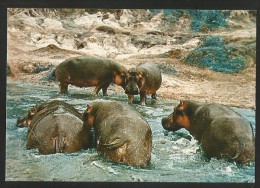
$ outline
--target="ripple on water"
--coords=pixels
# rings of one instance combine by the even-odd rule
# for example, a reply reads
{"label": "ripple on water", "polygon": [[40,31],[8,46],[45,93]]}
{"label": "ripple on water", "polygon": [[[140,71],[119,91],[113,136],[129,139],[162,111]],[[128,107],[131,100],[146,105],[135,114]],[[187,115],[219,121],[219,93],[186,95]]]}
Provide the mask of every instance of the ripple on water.
{"label": "ripple on water", "polygon": [[[87,182],[91,181],[138,182],[239,182],[255,182],[255,162],[248,165],[240,165],[220,159],[207,159],[200,150],[197,142],[186,130],[182,129],[177,132],[169,132],[163,129],[161,125],[161,118],[167,116],[172,112],[173,106],[177,105],[179,101],[165,100],[152,101],[149,97],[147,106],[141,106],[137,104],[131,105],[135,108],[146,118],[152,130],[153,138],[153,144],[151,164],[146,168],[140,168],[114,163],[97,154],[96,148],[90,149],[70,154],[39,155],[37,149],[26,150],[26,140],[27,128],[17,128],[16,123],[17,117],[24,116],[28,109],[37,104],[47,101],[56,99],[65,101],[72,105],[81,112],[85,111],[86,105],[94,101],[107,100],[114,100],[121,101],[127,104],[127,96],[122,93],[112,94],[107,97],[103,97],[99,96],[95,98],[91,97],[92,89],[82,89],[74,87],[69,87],[69,95],[63,95],[58,93],[58,87],[38,86],[23,83],[7,83],[7,114],[6,137],[6,181],[80,181]],[[255,111],[246,109],[235,108],[235,110],[250,121],[255,129]]]}

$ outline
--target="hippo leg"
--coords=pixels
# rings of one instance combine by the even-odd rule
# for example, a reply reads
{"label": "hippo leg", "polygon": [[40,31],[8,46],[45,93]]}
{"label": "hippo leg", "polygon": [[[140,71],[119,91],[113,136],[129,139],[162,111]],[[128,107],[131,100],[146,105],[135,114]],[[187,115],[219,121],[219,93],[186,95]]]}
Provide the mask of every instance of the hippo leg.
{"label": "hippo leg", "polygon": [[141,94],[140,92],[140,104],[144,106],[146,101],[146,94],[142,92]]}
{"label": "hippo leg", "polygon": [[154,93],[151,95],[152,99],[157,99],[156,94],[157,93]]}
{"label": "hippo leg", "polygon": [[107,91],[108,88],[110,84],[109,83],[105,85],[104,83],[104,86],[102,88],[103,96],[108,96]]}
{"label": "hippo leg", "polygon": [[94,91],[93,92],[93,96],[97,96],[100,90],[102,89],[104,97],[105,96],[107,95],[107,89],[110,83],[104,82],[100,83],[102,84],[97,85]]}
{"label": "hippo leg", "polygon": [[68,91],[68,84],[66,83],[60,82],[60,86],[59,84],[60,89],[60,93],[67,93]]}
{"label": "hippo leg", "polygon": [[93,96],[97,96],[99,92],[101,89],[100,85],[96,86],[96,87],[92,94]]}
{"label": "hippo leg", "polygon": [[132,104],[134,99],[134,95],[128,95],[128,104]]}

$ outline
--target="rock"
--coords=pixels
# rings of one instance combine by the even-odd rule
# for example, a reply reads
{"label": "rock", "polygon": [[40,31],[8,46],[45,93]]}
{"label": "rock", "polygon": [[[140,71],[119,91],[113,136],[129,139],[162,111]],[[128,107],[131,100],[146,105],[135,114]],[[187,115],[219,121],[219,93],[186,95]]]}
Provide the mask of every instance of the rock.
{"label": "rock", "polygon": [[41,26],[45,29],[58,30],[62,30],[64,29],[62,23],[59,21],[48,18],[46,18]]}

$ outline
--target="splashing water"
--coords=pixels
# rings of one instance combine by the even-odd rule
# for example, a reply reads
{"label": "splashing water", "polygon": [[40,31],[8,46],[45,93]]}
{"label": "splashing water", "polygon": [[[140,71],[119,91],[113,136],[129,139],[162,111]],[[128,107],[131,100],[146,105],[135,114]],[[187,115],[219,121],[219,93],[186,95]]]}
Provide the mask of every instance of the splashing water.
{"label": "splashing water", "polygon": [[[11,82],[7,84],[7,114],[6,137],[6,181],[54,181],[103,182],[175,182],[244,182],[255,183],[255,163],[251,163],[247,165],[240,165],[222,160],[213,159],[209,160],[204,157],[199,148],[199,144],[186,130],[182,129],[177,132],[169,132],[163,129],[161,125],[161,119],[171,113],[173,105],[177,105],[178,101],[163,100],[159,99],[155,101],[148,99],[148,106],[133,105],[147,120],[151,128],[153,136],[153,144],[151,164],[146,168],[140,168],[114,163],[97,154],[96,148],[93,148],[70,154],[65,154],[39,155],[37,149],[29,150],[26,149],[26,140],[27,128],[16,128],[16,118],[24,116],[28,109],[37,104],[55,99],[62,100],[74,106],[78,111],[83,112],[88,104],[99,98],[91,99],[90,92],[79,88],[69,89],[69,95],[61,95],[58,91],[58,87],[38,86],[16,82]],[[233,108],[239,113],[247,119],[253,126],[255,133],[255,111],[246,109]],[[102,97],[102,100],[115,100],[127,103],[127,96],[123,94],[115,94],[110,92],[108,97]]]}

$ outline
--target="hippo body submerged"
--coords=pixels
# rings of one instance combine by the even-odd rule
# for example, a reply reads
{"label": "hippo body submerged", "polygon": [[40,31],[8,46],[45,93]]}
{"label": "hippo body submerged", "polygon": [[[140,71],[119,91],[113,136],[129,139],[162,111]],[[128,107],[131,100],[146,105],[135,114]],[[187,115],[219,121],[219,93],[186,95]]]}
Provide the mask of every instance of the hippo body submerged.
{"label": "hippo body submerged", "polygon": [[97,151],[107,158],[115,162],[121,163],[129,165],[145,167],[149,164],[151,158],[152,142],[152,133],[150,128],[146,120],[142,117],[140,113],[130,106],[119,102],[95,102],[87,107],[83,115],[83,119],[86,125],[93,126],[95,130],[95,136],[97,147]]}
{"label": "hippo body submerged", "polygon": [[96,86],[95,91],[94,89],[93,95],[97,95],[102,88],[103,95],[107,95],[107,89],[112,82],[124,88],[125,80],[126,73],[127,71],[125,67],[109,59],[101,58],[90,56],[81,56],[77,57],[73,57],[66,60],[61,63],[56,67],[55,71],[55,75],[56,79],[60,82],[60,93],[67,93],[69,84],[80,87],[89,87]]}
{"label": "hippo body submerged", "polygon": [[26,145],[28,149],[38,148],[40,154],[66,153],[70,153],[79,151],[79,150],[88,148],[90,146],[91,138],[91,129],[88,127],[83,125],[82,116],[77,110],[68,104],[62,101],[55,100],[49,103],[45,103],[34,109],[35,113],[32,118],[29,122],[28,127],[27,137],[27,141]]}
{"label": "hippo body submerged", "polygon": [[144,63],[139,65],[135,68],[128,70],[125,93],[128,95],[128,103],[130,104],[133,102],[134,96],[140,94],[140,103],[141,105],[145,105],[146,97],[146,95],[151,94],[153,99],[157,98],[156,97],[156,92],[160,87],[162,82],[162,78],[161,73],[159,69],[155,64],[151,63]]}
{"label": "hippo body submerged", "polygon": [[192,101],[181,101],[179,105],[175,108],[173,113],[166,118],[162,118],[162,125],[166,130],[175,131],[179,130],[180,128],[184,128],[188,130],[201,144],[203,150],[208,157],[226,158],[226,159],[235,161],[239,163],[247,163],[254,161],[255,155],[255,147],[253,130],[251,124],[248,123],[245,118],[244,118],[235,112],[231,109],[222,105],[216,104],[205,104],[199,103]]}

